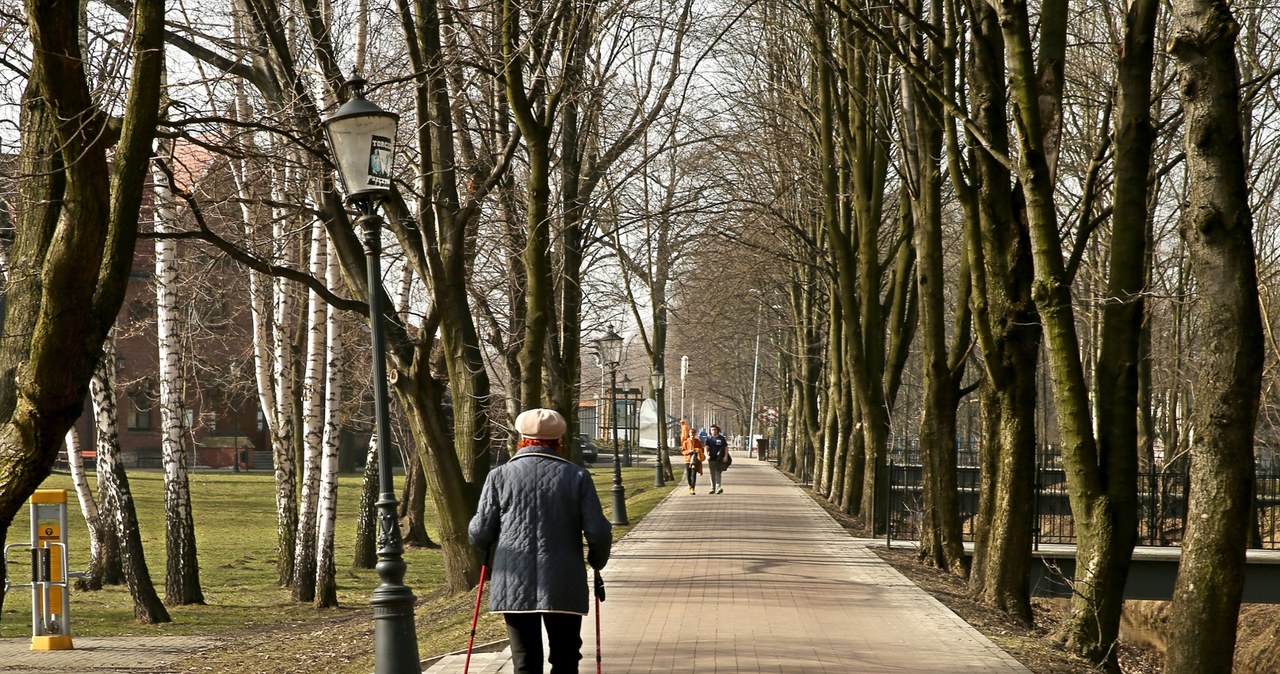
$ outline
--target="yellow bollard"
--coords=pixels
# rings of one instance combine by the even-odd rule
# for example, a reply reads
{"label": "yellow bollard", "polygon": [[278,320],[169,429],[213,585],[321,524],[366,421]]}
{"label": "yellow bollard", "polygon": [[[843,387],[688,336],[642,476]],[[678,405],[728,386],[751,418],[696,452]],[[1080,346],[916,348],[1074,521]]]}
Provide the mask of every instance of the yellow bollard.
{"label": "yellow bollard", "polygon": [[30,651],[67,650],[73,649],[70,627],[70,605],[67,561],[66,555],[67,505],[67,490],[45,489],[36,491],[31,498],[32,612],[33,634]]}

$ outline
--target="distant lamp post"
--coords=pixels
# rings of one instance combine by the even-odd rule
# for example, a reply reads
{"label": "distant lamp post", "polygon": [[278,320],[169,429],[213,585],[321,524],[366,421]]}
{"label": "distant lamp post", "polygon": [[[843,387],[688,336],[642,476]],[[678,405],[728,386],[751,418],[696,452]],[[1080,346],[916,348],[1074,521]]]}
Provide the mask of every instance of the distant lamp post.
{"label": "distant lamp post", "polygon": [[665,377],[661,370],[653,370],[650,376],[650,382],[653,392],[658,419],[657,418],[658,445],[655,451],[656,460],[655,473],[655,487],[665,486],[663,459],[663,450],[665,446],[666,430],[666,425],[663,412],[665,408],[663,401]]}
{"label": "distant lamp post", "polygon": [[680,419],[685,421],[685,380],[688,372],[689,362],[689,357],[686,355],[681,357],[680,378]]}
{"label": "distant lamp post", "polygon": [[[760,343],[760,329],[763,305],[762,299],[757,314],[757,328],[755,340],[752,383],[751,390],[749,412],[750,412],[748,432],[748,456],[750,457],[757,448],[754,431],[756,418],[758,414],[756,407],[756,399],[758,378]],[[757,459],[765,460],[765,451],[758,451]],[[753,288],[749,292],[759,297],[761,292]]]}
{"label": "distant lamp post", "polygon": [[622,359],[623,338],[614,332],[612,324],[603,336],[595,340],[596,348],[603,364],[609,369],[610,377],[609,409],[613,446],[614,482],[612,489],[612,525],[629,525],[625,501],[625,488],[622,483],[619,446],[618,446],[616,397],[617,387],[617,369]]}
{"label": "distant lamp post", "polygon": [[354,79],[347,83],[353,95],[324,124],[346,198],[360,214],[355,223],[362,233],[366,257],[368,304],[372,341],[372,368],[376,424],[376,436],[380,494],[377,503],[379,532],[376,570],[381,582],[371,595],[375,624],[375,674],[421,672],[414,620],[414,594],[402,583],[406,570],[403,555],[403,544],[397,520],[397,502],[394,491],[391,458],[389,452],[389,417],[385,337],[383,331],[382,286],[380,264],[382,219],[376,207],[390,192],[398,116],[365,99],[363,94],[364,80]]}
{"label": "distant lamp post", "polygon": [[624,396],[622,402],[622,408],[627,413],[618,415],[625,423],[623,436],[624,442],[623,466],[628,468],[632,467],[632,449],[633,439],[631,431],[632,426],[631,421],[631,410],[633,409],[631,399],[631,381],[629,375],[624,375],[622,381],[622,386],[620,390]]}

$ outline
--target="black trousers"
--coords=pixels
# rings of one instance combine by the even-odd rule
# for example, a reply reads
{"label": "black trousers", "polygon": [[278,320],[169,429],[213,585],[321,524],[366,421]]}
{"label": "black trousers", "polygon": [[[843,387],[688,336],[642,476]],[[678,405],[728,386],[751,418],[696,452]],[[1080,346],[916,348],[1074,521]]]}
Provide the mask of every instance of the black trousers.
{"label": "black trousers", "polygon": [[691,463],[686,465],[686,477],[688,486],[692,488],[696,487],[697,476],[697,472],[694,466]]}
{"label": "black trousers", "polygon": [[545,622],[549,643],[551,674],[577,674],[582,644],[581,635],[582,615],[561,613],[504,613],[514,665],[514,671],[518,674],[542,674],[544,658],[541,629]]}

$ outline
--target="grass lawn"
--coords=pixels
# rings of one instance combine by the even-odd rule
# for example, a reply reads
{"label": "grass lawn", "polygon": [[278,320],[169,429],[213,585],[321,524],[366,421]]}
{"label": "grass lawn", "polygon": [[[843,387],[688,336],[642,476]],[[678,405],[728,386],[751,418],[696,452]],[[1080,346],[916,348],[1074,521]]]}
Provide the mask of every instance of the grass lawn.
{"label": "grass lawn", "polygon": [[[276,584],[274,488],[270,473],[193,472],[191,486],[201,581],[207,605],[169,607],[173,623],[141,626],[133,621],[132,603],[126,587],[109,587],[97,592],[71,592],[72,634],[78,636],[147,635],[225,635],[235,637],[289,627],[302,628],[341,621],[373,629],[367,601],[378,580],[373,570],[351,570],[360,477],[351,475],[340,478],[336,553],[340,608],[320,610],[293,602],[289,590]],[[409,549],[405,555],[408,571],[405,581],[419,599],[417,611],[422,658],[465,648],[475,594],[447,596],[442,592],[443,564],[439,550]],[[163,599],[166,554],[164,538],[162,472],[135,470],[129,474],[150,574]],[[636,523],[671,489],[653,487],[653,468],[622,469],[630,521]],[[30,591],[24,587],[13,587],[6,598],[0,620],[0,637],[22,637],[30,635]],[[72,570],[83,569],[88,561],[88,534],[73,490],[69,492],[69,563]],[[591,470],[607,516],[611,508],[612,468],[601,462]],[[26,542],[30,512],[25,509],[15,519],[5,543]],[[27,569],[25,548],[11,553],[13,581],[24,581]],[[477,643],[506,635],[496,616],[479,629]],[[71,489],[70,477],[55,473],[41,487]],[[438,535],[428,499],[428,530],[435,539]],[[368,671],[368,661],[349,663],[352,671]],[[324,672],[348,671],[330,661]],[[631,527],[614,527],[615,541]],[[226,670],[215,666],[208,671],[237,671],[229,662]]]}

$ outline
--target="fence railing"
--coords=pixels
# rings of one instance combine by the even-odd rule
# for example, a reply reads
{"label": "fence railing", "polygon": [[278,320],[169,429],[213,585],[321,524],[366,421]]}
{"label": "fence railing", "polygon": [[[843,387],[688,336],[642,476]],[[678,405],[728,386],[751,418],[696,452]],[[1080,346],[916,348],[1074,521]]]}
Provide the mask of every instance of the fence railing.
{"label": "fence railing", "polygon": [[[1138,478],[1138,503],[1137,544],[1143,546],[1179,546],[1186,526],[1188,477],[1185,472],[1167,470],[1139,473]],[[1042,461],[1038,459],[1031,503],[1034,543],[1076,543],[1076,534],[1070,506],[1065,472],[1058,461],[1048,458]],[[915,463],[900,463],[912,456],[892,456],[888,467],[889,491],[886,524],[890,538],[905,540],[919,540],[924,504],[922,465]],[[1280,472],[1266,471],[1257,473],[1255,539],[1251,546],[1280,550]],[[976,465],[961,465],[957,470],[958,497],[965,540],[972,541],[974,516],[977,512],[981,486],[980,473]]]}

